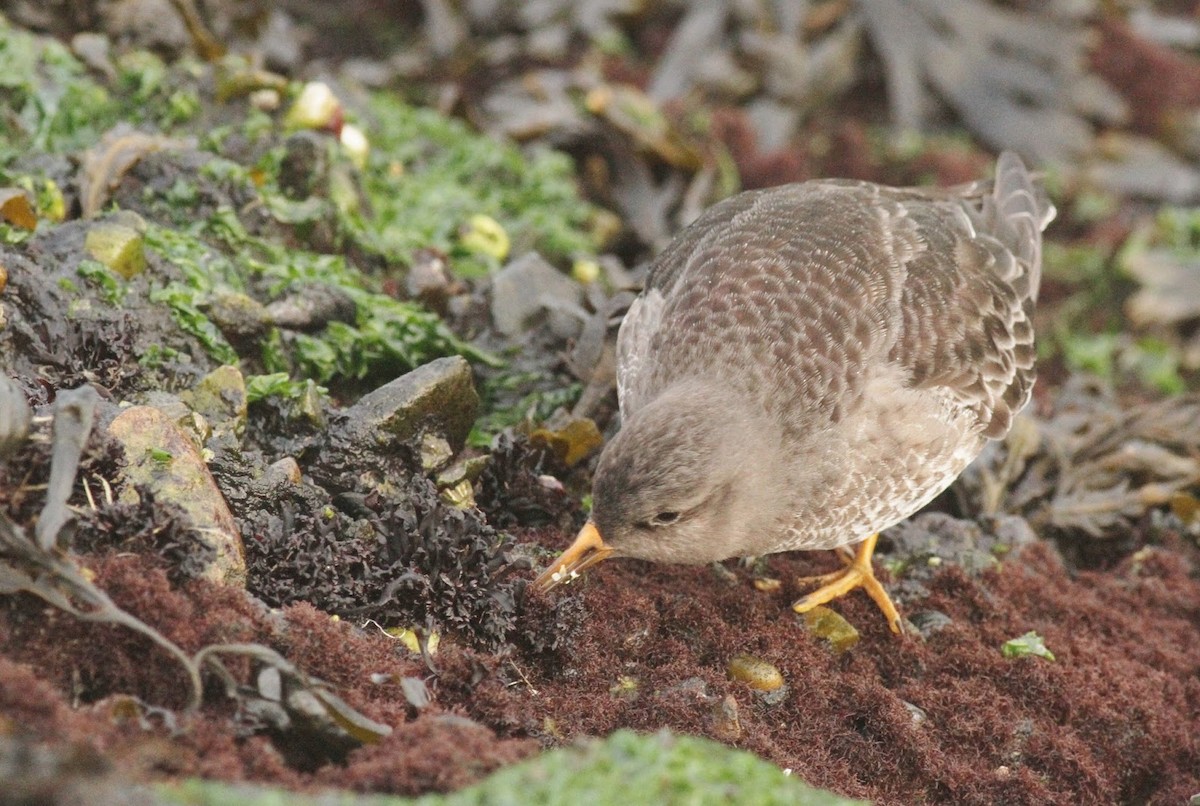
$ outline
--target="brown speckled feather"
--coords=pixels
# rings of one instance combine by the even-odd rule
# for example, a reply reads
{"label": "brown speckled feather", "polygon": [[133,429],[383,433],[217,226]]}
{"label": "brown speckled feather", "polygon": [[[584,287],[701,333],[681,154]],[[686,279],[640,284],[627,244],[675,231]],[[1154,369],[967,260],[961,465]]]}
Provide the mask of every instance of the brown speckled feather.
{"label": "brown speckled feather", "polygon": [[[625,319],[618,349],[622,412],[627,417],[667,385],[690,373],[716,374],[762,398],[793,400],[789,417],[841,417],[862,392],[866,366],[887,360],[902,369],[913,387],[941,390],[972,413],[985,437],[1003,436],[1014,414],[1027,401],[1034,377],[1032,314],[1040,268],[1040,231],[1052,214],[1020,164],[1001,159],[998,184],[978,183],[956,190],[906,190],[848,181],[817,181],[740,194],[708,210],[657,259],[643,293]],[[749,368],[741,351],[748,340],[761,345],[759,362]],[[700,328],[709,338],[695,339]]]}

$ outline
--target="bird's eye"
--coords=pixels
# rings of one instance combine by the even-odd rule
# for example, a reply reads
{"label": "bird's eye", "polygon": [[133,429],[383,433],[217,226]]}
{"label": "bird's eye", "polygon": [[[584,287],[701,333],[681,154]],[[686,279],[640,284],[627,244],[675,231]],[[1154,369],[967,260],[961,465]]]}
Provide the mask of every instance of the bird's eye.
{"label": "bird's eye", "polygon": [[650,525],[655,526],[662,526],[671,525],[680,519],[680,512],[667,511],[669,512],[661,512],[657,514],[650,519]]}

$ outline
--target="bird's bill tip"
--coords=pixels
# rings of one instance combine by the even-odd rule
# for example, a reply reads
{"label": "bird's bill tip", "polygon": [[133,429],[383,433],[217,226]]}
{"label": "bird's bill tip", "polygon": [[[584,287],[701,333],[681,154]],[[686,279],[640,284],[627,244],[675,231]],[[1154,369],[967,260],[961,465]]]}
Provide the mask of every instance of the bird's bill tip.
{"label": "bird's bill tip", "polygon": [[612,555],[614,549],[605,543],[598,529],[592,521],[588,521],[580,531],[575,540],[552,565],[545,570],[534,582],[534,586],[543,591],[547,591],[574,578],[585,569],[602,561]]}

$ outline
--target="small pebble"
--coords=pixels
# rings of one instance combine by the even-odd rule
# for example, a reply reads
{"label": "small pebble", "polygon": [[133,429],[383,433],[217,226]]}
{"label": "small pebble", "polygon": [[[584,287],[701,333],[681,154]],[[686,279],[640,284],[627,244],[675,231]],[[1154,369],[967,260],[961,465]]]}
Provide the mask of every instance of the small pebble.
{"label": "small pebble", "polygon": [[783,686],[784,682],[783,676],[774,665],[748,654],[738,654],[729,661],[728,668],[728,673],[731,679],[746,683],[750,688],[763,692],[775,691]]}
{"label": "small pebble", "polygon": [[640,684],[637,678],[630,676],[621,676],[616,683],[610,689],[610,694],[619,699],[636,699],[639,693]]}
{"label": "small pebble", "polygon": [[927,639],[952,623],[952,619],[941,611],[931,610],[914,613],[907,619],[923,639]]}
{"label": "small pebble", "polygon": [[752,583],[756,590],[767,593],[775,592],[781,588],[781,580],[773,578],[761,577],[754,579]]}
{"label": "small pebble", "polygon": [[860,635],[856,628],[835,611],[823,606],[818,606],[802,614],[805,627],[815,635],[828,641],[835,653],[840,654],[855,646],[860,641]]}
{"label": "small pebble", "polygon": [[914,727],[922,725],[927,719],[927,714],[923,709],[916,705],[906,701],[902,701],[903,705],[909,713],[912,719],[912,723]]}
{"label": "small pebble", "polygon": [[742,731],[736,699],[730,694],[716,701],[713,705],[710,720],[711,727],[714,735],[724,741],[735,741],[741,737]]}

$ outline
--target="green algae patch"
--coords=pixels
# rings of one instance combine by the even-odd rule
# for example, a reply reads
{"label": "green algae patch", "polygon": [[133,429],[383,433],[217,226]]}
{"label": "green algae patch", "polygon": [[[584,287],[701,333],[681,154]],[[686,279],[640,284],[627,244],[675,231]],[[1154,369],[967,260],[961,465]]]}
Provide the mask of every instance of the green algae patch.
{"label": "green algae patch", "polygon": [[[117,240],[94,233],[69,285],[93,290],[112,307],[144,300],[166,307],[176,325],[215,365],[247,361],[250,373],[308,378],[321,385],[365,385],[406,371],[439,356],[460,354],[477,363],[499,366],[504,362],[462,340],[425,306],[383,293],[423,249],[445,255],[451,276],[479,277],[499,268],[508,256],[536,250],[563,269],[595,256],[597,209],[580,197],[571,158],[563,154],[496,139],[431,110],[411,106],[386,93],[366,93],[345,108],[346,124],[361,132],[361,148],[352,150],[331,131],[289,134],[283,115],[253,108],[237,95],[212,104],[211,75],[230,68],[185,60],[167,65],[155,54],[135,50],[119,55],[110,81],[97,80],[63,44],[13,28],[0,17],[0,100],[6,110],[0,132],[0,184],[26,190],[36,202],[37,233],[45,233],[69,214],[55,180],[28,158],[39,152],[81,159],[120,124],[135,124],[137,135],[172,145],[131,153],[115,170],[86,176],[108,189],[94,213],[113,205],[137,211],[150,222],[146,230]],[[330,289],[346,307],[324,320],[276,322],[268,307],[300,298],[317,286]],[[149,159],[140,195],[116,192],[124,172]],[[32,238],[31,231],[2,222],[0,243],[20,247]],[[236,162],[222,155],[227,135],[237,132],[243,145]],[[296,97],[303,85],[274,76],[279,95]],[[258,209],[267,214],[245,222],[240,211]]]}
{"label": "green algae patch", "polygon": [[152,290],[151,299],[167,305],[180,328],[200,341],[211,358],[222,363],[236,363],[239,353],[208,313],[213,298],[224,293],[244,294],[254,291],[269,299],[287,294],[291,290],[313,285],[333,287],[354,305],[352,322],[332,321],[316,333],[284,333],[266,323],[269,332],[257,347],[261,354],[254,356],[269,373],[289,373],[323,384],[338,380],[360,380],[414,368],[438,356],[457,354],[490,364],[498,360],[462,341],[434,314],[417,305],[368,290],[369,280],[342,257],[288,248],[248,233],[230,211],[219,211],[212,219],[188,230],[151,225],[146,234],[146,248],[173,267],[175,278]]}
{"label": "green algae patch", "polygon": [[200,110],[200,96],[194,85],[202,67],[194,63],[168,68],[158,56],[140,50],[123,55],[117,63],[117,76],[112,89],[97,81],[62,42],[13,28],[0,14],[0,107],[6,109],[0,129],[0,168],[17,156],[32,151],[63,153],[82,151],[97,142],[103,133],[120,121],[154,125],[164,129],[193,120]]}
{"label": "green algae patch", "polygon": [[539,804],[543,806],[572,806],[579,803],[603,805],[637,803],[693,804],[753,803],[762,806],[852,806],[866,802],[847,799],[826,791],[814,789],[748,752],[736,750],[706,739],[674,735],[665,731],[647,736],[621,729],[602,741],[591,741],[579,747],[549,751],[533,759],[505,768],[476,785],[448,795],[431,795],[416,799],[332,793],[314,796],[194,781],[157,790],[166,802],[186,805],[313,806],[318,803],[351,806],[470,806],[488,804]]}
{"label": "green algae patch", "polygon": [[[543,149],[527,150],[474,132],[462,122],[443,117],[433,110],[411,107],[382,92],[370,97],[368,134],[372,148],[362,180],[373,214],[355,221],[355,229],[364,246],[387,257],[405,259],[418,249],[432,247],[452,256],[456,273],[474,277],[498,266],[501,254],[518,254],[534,248],[551,260],[569,263],[572,257],[594,253],[598,245],[592,231],[596,209],[580,198],[569,156]],[[505,250],[476,248],[478,216],[489,217],[507,241]]]}
{"label": "green algae patch", "polygon": [[105,88],[88,77],[86,70],[64,45],[54,39],[36,36],[13,28],[4,17],[0,15],[0,108],[4,109],[0,131],[0,167],[7,165],[13,158],[28,151],[63,152],[85,148],[99,139],[100,134],[119,120],[120,109]]}

